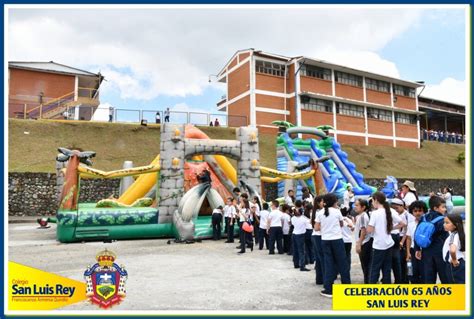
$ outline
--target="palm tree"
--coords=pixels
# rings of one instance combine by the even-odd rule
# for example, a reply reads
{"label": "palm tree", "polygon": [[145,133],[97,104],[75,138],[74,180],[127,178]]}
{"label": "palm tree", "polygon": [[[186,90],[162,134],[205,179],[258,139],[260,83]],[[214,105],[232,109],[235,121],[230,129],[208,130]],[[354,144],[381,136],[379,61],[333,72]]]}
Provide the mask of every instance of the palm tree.
{"label": "palm tree", "polygon": [[83,152],[76,150],[71,150],[61,147],[57,150],[62,154],[58,154],[56,160],[62,162],[68,161],[68,163],[65,175],[65,180],[61,194],[60,205],[59,209],[66,210],[73,210],[77,209],[78,191],[78,182],[79,178],[77,169],[80,163],[82,163],[91,166],[93,162],[89,159],[95,156],[96,152],[87,151]]}

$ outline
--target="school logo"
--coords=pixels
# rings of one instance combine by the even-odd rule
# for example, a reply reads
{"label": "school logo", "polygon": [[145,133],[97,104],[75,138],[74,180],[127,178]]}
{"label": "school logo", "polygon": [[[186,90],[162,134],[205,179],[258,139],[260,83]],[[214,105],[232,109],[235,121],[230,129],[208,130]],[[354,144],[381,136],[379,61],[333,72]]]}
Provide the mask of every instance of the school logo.
{"label": "school logo", "polygon": [[119,266],[115,263],[116,255],[112,252],[105,249],[97,254],[96,257],[97,263],[92,266],[88,266],[87,270],[83,273],[87,284],[87,290],[86,295],[92,303],[98,304],[100,308],[108,308],[121,302],[126,297],[125,283],[128,275],[123,265]]}

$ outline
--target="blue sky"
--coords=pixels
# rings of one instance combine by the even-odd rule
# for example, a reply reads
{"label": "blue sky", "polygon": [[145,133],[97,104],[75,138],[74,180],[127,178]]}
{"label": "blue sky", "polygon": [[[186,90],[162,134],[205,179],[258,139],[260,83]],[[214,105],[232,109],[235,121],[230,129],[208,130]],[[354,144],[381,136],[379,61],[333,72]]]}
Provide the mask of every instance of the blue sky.
{"label": "blue sky", "polygon": [[[101,71],[107,80],[102,87],[101,102],[106,106],[111,105],[117,108],[161,110],[168,106],[175,110],[216,112],[216,103],[224,93],[225,85],[208,82],[208,75],[217,73],[235,51],[251,47],[273,53],[289,56],[303,55],[412,81],[423,80],[428,86],[422,94],[458,103],[466,103],[465,44],[465,6],[434,8],[425,6],[368,7],[354,6],[307,6],[247,7],[239,5],[230,10],[221,6],[189,9],[165,8],[159,6],[146,9],[139,7],[131,10],[117,8],[103,9],[93,8],[80,10],[68,9],[10,9],[8,31],[8,60],[55,61],[95,72]],[[43,40],[46,36],[49,40],[46,44]]]}

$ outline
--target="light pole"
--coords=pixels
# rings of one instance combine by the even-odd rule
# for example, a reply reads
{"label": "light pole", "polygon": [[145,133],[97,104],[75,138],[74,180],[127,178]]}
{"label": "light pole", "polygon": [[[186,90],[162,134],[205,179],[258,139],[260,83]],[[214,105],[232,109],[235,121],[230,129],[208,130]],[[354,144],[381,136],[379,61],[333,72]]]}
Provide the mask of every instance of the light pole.
{"label": "light pole", "polygon": [[[296,126],[301,126],[301,120],[300,111],[298,105],[298,95],[297,80],[297,76],[298,74],[305,62],[305,59],[303,59],[303,61],[299,66],[297,70],[296,70],[294,74],[294,78],[295,98],[295,114]],[[296,67],[296,63],[300,63],[298,59],[296,62],[295,60],[295,69]]]}

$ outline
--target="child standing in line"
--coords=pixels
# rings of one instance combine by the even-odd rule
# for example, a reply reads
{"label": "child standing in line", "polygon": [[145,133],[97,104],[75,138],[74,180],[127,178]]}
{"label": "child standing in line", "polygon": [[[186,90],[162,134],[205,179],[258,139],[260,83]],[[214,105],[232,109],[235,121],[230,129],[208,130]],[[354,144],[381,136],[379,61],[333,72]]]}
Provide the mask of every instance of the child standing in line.
{"label": "child standing in line", "polygon": [[455,284],[465,284],[465,236],[463,224],[461,216],[456,214],[450,214],[445,217],[444,222],[444,229],[449,232],[449,237],[445,240],[443,248],[443,254],[446,265],[446,270],[448,279],[448,283]]}
{"label": "child standing in line", "polygon": [[352,232],[354,229],[354,225],[351,218],[350,217],[350,211],[348,210],[341,210],[341,212],[343,216],[343,221],[342,234],[343,238],[346,257],[348,263],[349,271],[350,273],[351,265],[351,256],[352,240],[353,236]]}
{"label": "child standing in line", "polygon": [[412,267],[411,275],[408,273],[408,278],[410,283],[421,284],[424,277],[423,273],[423,269],[421,261],[415,258],[415,253],[414,246],[415,248],[414,236],[416,228],[423,216],[428,210],[425,202],[421,201],[414,201],[409,207],[409,214],[414,216],[414,220],[410,222],[407,227],[406,238],[406,252],[407,250],[406,263],[410,262]]}
{"label": "child standing in line", "polygon": [[359,257],[363,273],[364,279],[364,284],[369,284],[369,272],[371,259],[372,245],[373,239],[371,234],[367,232],[367,228],[369,223],[370,217],[370,207],[369,203],[365,200],[360,198],[355,201],[354,209],[357,214],[355,229],[356,239],[356,251],[359,255]]}
{"label": "child standing in line", "polygon": [[321,232],[314,229],[315,224],[316,216],[324,213],[324,208],[323,197],[324,196],[320,195],[315,198],[314,203],[314,207],[312,215],[311,222],[313,227],[312,238],[312,245],[314,253],[315,261],[315,268],[316,276],[315,274],[316,285],[323,285],[324,263],[323,254],[321,244]]}
{"label": "child standing in line", "polygon": [[297,200],[296,204],[300,206],[296,208],[294,215],[291,219],[291,223],[294,227],[292,236],[293,252],[293,258],[294,268],[298,268],[302,271],[310,271],[305,266],[305,243],[306,223],[307,225],[306,217],[302,214],[301,201]]}
{"label": "child standing in line", "polygon": [[259,246],[259,250],[263,250],[264,241],[265,243],[265,248],[268,249],[268,243],[267,224],[267,220],[269,213],[269,207],[268,203],[263,203],[262,207],[263,209],[259,212],[259,216],[260,222],[258,232],[259,230],[258,236]]}
{"label": "child standing in line", "polygon": [[289,234],[290,232],[290,223],[291,217],[290,212],[290,208],[287,204],[283,204],[281,208],[282,208],[283,213],[282,218],[282,223],[283,243],[283,252],[285,253],[289,253],[290,249],[290,245],[291,239]]}
{"label": "child standing in line", "polygon": [[314,265],[315,257],[314,258],[314,253],[312,245],[312,241],[311,236],[312,238],[313,227],[311,223],[311,216],[313,208],[312,204],[303,202],[303,204],[305,203],[303,211],[304,213],[305,219],[307,223],[306,225],[305,242],[305,263]]}

